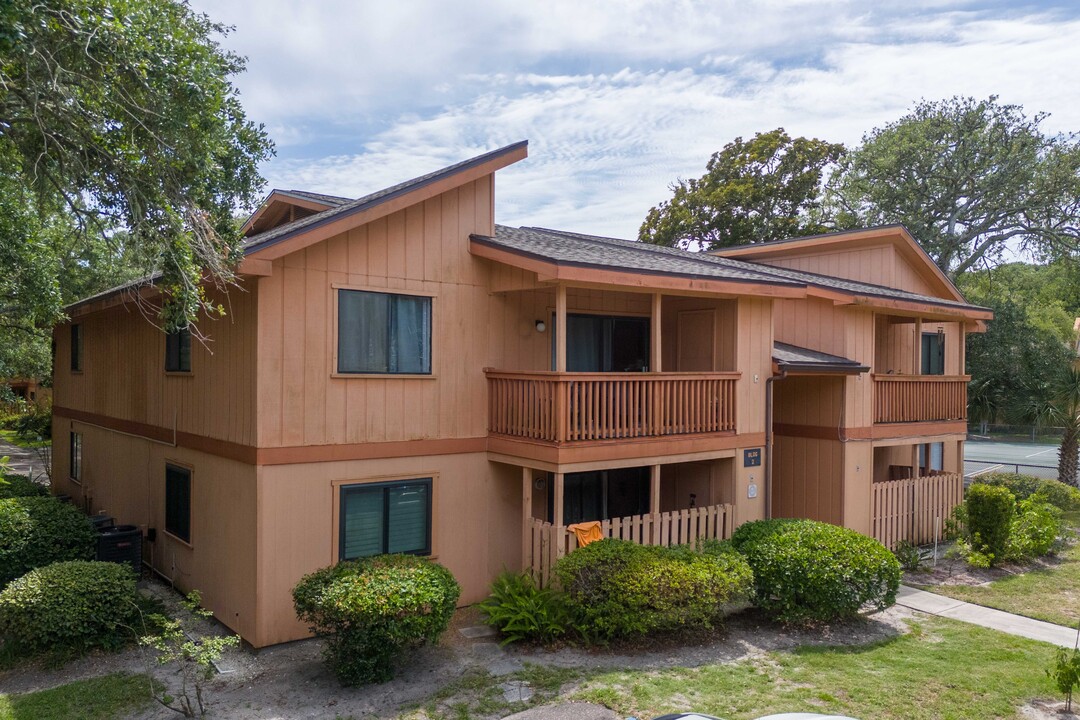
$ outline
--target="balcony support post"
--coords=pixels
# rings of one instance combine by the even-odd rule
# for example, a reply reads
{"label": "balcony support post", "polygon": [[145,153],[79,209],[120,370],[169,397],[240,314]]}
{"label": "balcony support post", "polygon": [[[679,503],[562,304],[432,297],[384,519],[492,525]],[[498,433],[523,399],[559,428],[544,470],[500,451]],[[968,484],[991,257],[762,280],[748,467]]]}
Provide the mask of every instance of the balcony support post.
{"label": "balcony support post", "polygon": [[522,467],[522,570],[526,571],[532,568],[532,559],[531,555],[532,545],[532,483],[532,468]]}
{"label": "balcony support post", "polygon": [[652,519],[651,530],[651,543],[657,545],[660,543],[659,531],[660,505],[660,489],[661,467],[659,464],[655,464],[650,467],[650,504],[649,508]]}
{"label": "balcony support post", "polygon": [[922,374],[922,317],[915,318],[915,324],[913,348],[913,367],[912,374],[917,375]]}
{"label": "balcony support post", "polygon": [[963,322],[957,323],[959,331],[958,349],[959,357],[959,375],[966,375],[966,328]]}
{"label": "balcony support post", "polygon": [[662,372],[662,352],[661,337],[662,315],[662,293],[653,293],[652,298],[650,324],[650,357],[649,370],[652,372]]}
{"label": "balcony support post", "polygon": [[567,372],[567,290],[565,285],[559,284],[556,289],[556,372]]}
{"label": "balcony support post", "polygon": [[553,525],[555,529],[554,537],[558,538],[558,544],[555,550],[556,557],[562,557],[565,553],[565,542],[564,537],[565,533],[561,532],[564,526],[564,473],[557,472],[553,474],[552,482],[554,482],[553,493],[553,506],[552,511]]}

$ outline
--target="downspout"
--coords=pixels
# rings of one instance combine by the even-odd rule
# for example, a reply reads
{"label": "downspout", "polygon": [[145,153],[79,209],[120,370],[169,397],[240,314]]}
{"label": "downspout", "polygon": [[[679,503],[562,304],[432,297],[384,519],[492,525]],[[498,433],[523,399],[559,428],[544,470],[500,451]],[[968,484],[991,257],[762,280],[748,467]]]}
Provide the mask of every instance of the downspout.
{"label": "downspout", "polygon": [[766,403],[765,414],[765,446],[764,489],[765,519],[771,519],[772,470],[773,428],[773,383],[778,380],[784,380],[787,376],[787,371],[782,369],[778,375],[771,376],[765,380]]}

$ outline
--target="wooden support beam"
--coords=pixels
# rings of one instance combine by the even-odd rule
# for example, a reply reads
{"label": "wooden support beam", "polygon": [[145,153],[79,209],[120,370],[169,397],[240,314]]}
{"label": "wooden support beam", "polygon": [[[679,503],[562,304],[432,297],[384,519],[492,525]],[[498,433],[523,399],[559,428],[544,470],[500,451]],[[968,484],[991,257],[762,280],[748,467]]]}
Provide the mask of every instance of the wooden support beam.
{"label": "wooden support beam", "polygon": [[914,339],[913,348],[913,374],[922,374],[922,322],[922,318],[918,317],[915,321]]}
{"label": "wooden support beam", "polygon": [[650,466],[650,513],[657,516],[660,512],[660,490],[661,466],[657,464]]}
{"label": "wooden support beam", "polygon": [[557,545],[555,549],[555,558],[561,557],[565,554],[564,525],[564,481],[565,475],[562,473],[553,473],[553,480],[554,484],[553,493],[553,533],[552,537],[557,539]]}
{"label": "wooden support beam", "polygon": [[652,372],[662,372],[662,345],[661,341],[662,311],[662,293],[652,293],[652,300],[650,326],[651,335],[650,342],[650,363],[649,370]]}
{"label": "wooden support beam", "polygon": [[567,292],[565,284],[559,284],[556,288],[556,363],[555,370],[559,372],[567,372]]}
{"label": "wooden support beam", "polygon": [[532,469],[527,467],[522,467],[522,570],[530,570],[532,566],[531,550],[532,544]]}
{"label": "wooden support beam", "polygon": [[966,337],[967,331],[964,323],[958,323],[959,333],[959,345],[958,349],[959,355],[959,375],[966,375]]}

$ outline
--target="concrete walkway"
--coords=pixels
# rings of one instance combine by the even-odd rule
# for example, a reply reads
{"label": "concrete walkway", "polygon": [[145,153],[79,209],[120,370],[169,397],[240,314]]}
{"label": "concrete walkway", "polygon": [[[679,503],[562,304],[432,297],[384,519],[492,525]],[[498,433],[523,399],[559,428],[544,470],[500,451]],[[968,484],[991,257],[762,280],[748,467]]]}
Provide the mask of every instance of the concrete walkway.
{"label": "concrete walkway", "polygon": [[897,598],[897,604],[907,608],[996,630],[1009,634],[1049,643],[1068,648],[1073,648],[1077,640],[1077,630],[985,607],[901,585]]}
{"label": "concrete walkway", "polygon": [[9,456],[9,467],[12,473],[28,475],[40,482],[43,478],[47,483],[45,469],[39,454],[36,450],[16,446],[0,438],[0,457]]}

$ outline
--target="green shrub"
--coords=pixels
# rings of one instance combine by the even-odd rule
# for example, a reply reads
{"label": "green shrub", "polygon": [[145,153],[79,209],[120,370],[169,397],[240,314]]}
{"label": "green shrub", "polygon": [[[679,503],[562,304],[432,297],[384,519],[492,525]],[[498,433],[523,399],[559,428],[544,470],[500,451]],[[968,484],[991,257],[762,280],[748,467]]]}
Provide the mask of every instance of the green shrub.
{"label": "green shrub", "polygon": [[59,561],[93,559],[95,552],[97,534],[90,519],[73,506],[49,497],[24,497],[0,500],[0,587],[32,570]]}
{"label": "green shrub", "polygon": [[341,682],[347,686],[386,681],[393,677],[394,662],[406,649],[425,643],[434,643],[448,626],[460,595],[460,586],[447,569],[424,558],[407,555],[384,555],[341,563],[305,576],[293,589],[294,605],[299,618],[310,625],[313,632],[326,635],[325,659]]}
{"label": "green shrub", "polygon": [[892,551],[902,569],[908,571],[913,571],[918,569],[921,563],[921,556],[918,547],[912,543],[906,540],[900,540],[895,546]]}
{"label": "green shrub", "polygon": [[700,553],[685,547],[644,546],[620,540],[604,539],[578,549],[557,561],[554,571],[580,624],[581,631],[588,639],[604,641],[687,627],[710,627],[722,618],[729,604],[746,596],[753,579],[744,559],[733,553]]}
{"label": "green shrub", "polygon": [[1047,555],[1057,547],[1064,528],[1061,511],[1053,505],[1040,501],[1040,495],[1037,493],[1030,498],[1022,501],[1018,505],[1017,512],[1012,522],[1006,549],[1006,557],[1011,560],[1019,560]]}
{"label": "green shrub", "polygon": [[1006,487],[983,484],[973,484],[967,491],[964,502],[967,515],[967,536],[973,550],[983,554],[991,565],[1005,558],[1008,542],[1017,503],[1012,493]]}
{"label": "green shrub", "polygon": [[877,541],[852,530],[810,520],[769,520],[743,524],[732,537],[733,546],[746,557],[754,576],[753,602],[785,622],[816,620],[825,621],[854,616],[867,604],[880,610],[894,604],[901,577],[900,566],[895,556]]}
{"label": "green shrub", "polygon": [[37,652],[62,648],[83,650],[93,647],[117,648],[134,637],[132,622],[138,611],[136,581],[130,567],[116,563],[76,561],[54,563],[31,571],[8,584],[0,594],[0,636],[21,652]]}
{"label": "green shrub", "polygon": [[555,589],[538,587],[531,574],[527,572],[518,573],[504,572],[497,577],[492,586],[491,596],[478,605],[487,622],[504,636],[504,644],[524,640],[546,643],[554,641],[576,628],[575,619],[563,593]]}
{"label": "green shrub", "polygon": [[6,499],[20,497],[49,496],[49,490],[46,486],[32,481],[28,476],[15,474],[0,474],[0,499]]}
{"label": "green shrub", "polygon": [[10,427],[19,435],[28,439],[39,437],[43,439],[51,439],[52,423],[52,414],[51,407],[40,407],[34,404],[30,404],[25,413],[17,417]]}
{"label": "green shrub", "polygon": [[988,473],[977,478],[974,484],[981,484],[1007,488],[1013,494],[1017,501],[1025,500],[1033,496],[1039,496],[1041,500],[1055,506],[1064,511],[1073,511],[1080,510],[1080,490],[1057,480],[1040,478],[1030,475],[1010,473]]}

